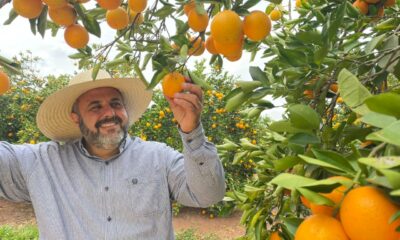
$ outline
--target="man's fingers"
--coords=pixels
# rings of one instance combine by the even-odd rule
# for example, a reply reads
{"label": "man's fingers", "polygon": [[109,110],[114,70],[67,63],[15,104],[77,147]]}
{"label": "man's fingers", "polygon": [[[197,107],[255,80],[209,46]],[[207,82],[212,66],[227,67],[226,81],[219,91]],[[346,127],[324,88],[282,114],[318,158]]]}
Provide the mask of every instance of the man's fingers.
{"label": "man's fingers", "polygon": [[189,83],[184,83],[183,86],[183,90],[184,90],[196,95],[201,102],[203,102],[203,92],[200,86],[199,86],[195,84]]}

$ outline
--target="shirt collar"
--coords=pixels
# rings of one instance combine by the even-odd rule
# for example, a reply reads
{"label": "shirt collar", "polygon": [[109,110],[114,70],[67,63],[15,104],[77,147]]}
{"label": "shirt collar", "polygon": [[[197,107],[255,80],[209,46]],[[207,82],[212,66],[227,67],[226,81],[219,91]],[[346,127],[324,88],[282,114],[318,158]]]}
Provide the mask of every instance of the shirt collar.
{"label": "shirt collar", "polygon": [[[76,144],[80,152],[87,157],[92,159],[104,161],[104,160],[90,154],[85,147],[83,143],[83,137],[79,139],[78,139],[75,144]],[[107,160],[112,160],[119,156],[119,155],[123,153],[132,140],[130,136],[128,134],[122,141],[119,147],[119,153]]]}

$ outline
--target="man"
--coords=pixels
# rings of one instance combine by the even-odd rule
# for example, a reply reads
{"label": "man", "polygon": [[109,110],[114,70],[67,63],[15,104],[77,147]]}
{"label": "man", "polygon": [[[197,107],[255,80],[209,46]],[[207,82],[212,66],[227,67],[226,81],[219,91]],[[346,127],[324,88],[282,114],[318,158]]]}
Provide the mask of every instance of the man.
{"label": "man", "polygon": [[32,145],[14,145],[4,142],[0,143],[0,196],[13,201],[28,201],[32,202],[38,224],[40,239],[140,239],[173,239],[171,200],[175,200],[184,205],[198,207],[205,207],[222,200],[225,190],[224,173],[213,144],[206,141],[200,120],[202,108],[202,91],[197,85],[184,83],[184,93],[177,93],[173,99],[167,99],[178,123],[184,149],[182,154],[161,143],[143,141],[139,138],[127,136],[127,128],[143,114],[151,100],[151,94],[140,80],[127,78],[113,79],[104,71],[100,71],[96,80],[91,80],[91,72],[87,71],[78,75],[70,81],[69,86],[49,96],[40,107],[37,116],[37,123],[40,130],[53,141]]}

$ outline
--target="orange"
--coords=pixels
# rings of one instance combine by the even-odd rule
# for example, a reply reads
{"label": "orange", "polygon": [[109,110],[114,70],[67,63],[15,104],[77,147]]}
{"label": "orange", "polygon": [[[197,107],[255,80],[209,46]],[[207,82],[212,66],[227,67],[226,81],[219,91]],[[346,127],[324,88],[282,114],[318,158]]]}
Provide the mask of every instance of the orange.
{"label": "orange", "polygon": [[216,49],[214,44],[214,40],[211,34],[207,39],[205,43],[205,47],[209,53],[214,55],[219,53],[218,52],[217,49]]}
{"label": "orange", "polygon": [[395,5],[396,0],[386,0],[384,3],[384,7],[391,7]]}
{"label": "orange", "polygon": [[217,52],[222,54],[225,55],[235,55],[235,53],[237,53],[242,50],[243,43],[243,39],[242,41],[226,44],[222,44],[216,41],[214,41],[214,45]]}
{"label": "orange", "polygon": [[271,22],[268,16],[268,15],[261,11],[257,10],[255,10],[245,17],[243,23],[243,27],[244,33],[250,40],[257,41],[263,40],[270,32],[271,30]]}
{"label": "orange", "polygon": [[49,16],[53,22],[61,26],[67,26],[71,25],[75,23],[77,19],[77,14],[73,6],[69,4],[63,7],[57,8],[55,8],[49,7],[49,11],[48,12]]}
{"label": "orange", "polygon": [[240,59],[242,55],[242,50],[240,49],[239,51],[229,55],[224,55],[229,61],[234,62]]}
{"label": "orange", "polygon": [[44,3],[49,6],[47,7],[54,8],[58,8],[63,7],[68,5],[68,1],[66,0],[43,0],[43,4]]}
{"label": "orange", "polygon": [[269,240],[282,240],[282,238],[280,237],[278,232],[277,231],[272,233],[271,234]]}
{"label": "orange", "polygon": [[43,8],[43,5],[41,0],[13,0],[13,7],[16,13],[21,16],[29,19],[33,19],[38,17],[41,13]]}
{"label": "orange", "polygon": [[356,0],[353,4],[353,5],[356,9],[357,7],[359,11],[364,15],[366,15],[368,12],[368,4],[365,2],[361,0]]}
{"label": "orange", "polygon": [[183,10],[186,16],[188,16],[191,11],[191,10],[195,9],[196,5],[195,1],[193,0],[192,0],[183,6]]}
{"label": "orange", "polygon": [[344,102],[342,97],[338,97],[336,101],[336,103],[340,104]]}
{"label": "orange", "polygon": [[111,10],[118,8],[121,4],[122,1],[120,0],[97,0],[98,5],[102,8],[104,9]]}
{"label": "orange", "polygon": [[377,3],[381,0],[364,0],[366,3],[373,4]]}
{"label": "orange", "polygon": [[142,13],[138,13],[131,11],[129,13],[129,21],[131,24],[134,20],[135,21],[134,25],[139,25],[144,22],[144,17]]}
{"label": "orange", "polygon": [[275,9],[271,11],[269,15],[270,19],[273,21],[279,21],[277,20],[281,19],[282,15],[282,12],[279,10]]}
{"label": "orange", "polygon": [[86,29],[82,26],[78,24],[74,24],[69,26],[65,29],[64,36],[64,38],[68,45],[72,47],[73,48],[79,49],[80,48],[84,48],[87,44],[89,40],[89,35]]}
{"label": "orange", "polygon": [[198,37],[195,41],[195,38],[191,38],[190,41],[192,45],[189,49],[188,52],[189,55],[192,56],[198,56],[204,53],[205,49],[205,44],[201,37]]}
{"label": "orange", "polygon": [[129,0],[128,3],[128,4],[130,8],[133,12],[141,12],[145,10],[147,6],[147,0]]}
{"label": "orange", "polygon": [[206,13],[204,14],[200,14],[195,10],[192,11],[191,10],[188,16],[188,24],[191,29],[196,32],[201,32],[205,31],[208,25],[209,19],[208,15]]}
{"label": "orange", "polygon": [[395,231],[400,224],[400,219],[398,219],[389,225],[389,220],[396,212],[400,210],[399,206],[395,205],[382,191],[377,188],[370,186],[363,186],[351,190],[345,197],[341,205],[340,214],[342,224],[348,236],[353,240],[375,240],[379,239],[386,240],[396,240],[400,239],[400,233]]}
{"label": "orange", "polygon": [[[344,194],[348,188],[347,187],[342,185],[336,188],[329,193],[321,193],[323,196],[331,200],[335,203],[335,206],[332,206],[318,205],[314,203],[310,202],[310,208],[313,214],[324,214],[328,215],[333,216],[334,210],[338,207],[344,196]],[[335,179],[350,180],[350,179],[340,176],[334,176],[336,177],[331,177],[328,179]]]}
{"label": "orange", "polygon": [[336,93],[338,91],[338,87],[337,83],[332,83],[329,88],[331,91]]}
{"label": "orange", "polygon": [[211,23],[211,35],[213,36],[214,40],[222,44],[227,44],[232,43],[239,42],[243,35],[243,24],[238,14],[233,11],[229,10],[225,10],[215,15]]}
{"label": "orange", "polygon": [[10,87],[10,81],[8,76],[4,72],[0,70],[0,95],[1,95],[8,91]]}
{"label": "orange", "polygon": [[343,228],[340,222],[336,219],[327,215],[317,214],[319,215],[313,215],[304,220],[299,226],[295,234],[295,240],[350,240],[345,233]]}
{"label": "orange", "polygon": [[178,72],[174,71],[164,76],[162,83],[162,87],[164,95],[168,97],[173,98],[175,93],[181,92],[183,90],[183,86],[182,86],[185,81],[185,79],[183,75]]}
{"label": "orange", "polygon": [[304,94],[306,98],[310,99],[314,98],[314,95],[313,90],[304,90],[303,94]]}
{"label": "orange", "polygon": [[112,10],[108,10],[106,14],[106,20],[108,25],[112,28],[118,30],[123,29],[127,27],[129,23],[129,17],[127,11],[121,7],[119,7],[117,8]]}

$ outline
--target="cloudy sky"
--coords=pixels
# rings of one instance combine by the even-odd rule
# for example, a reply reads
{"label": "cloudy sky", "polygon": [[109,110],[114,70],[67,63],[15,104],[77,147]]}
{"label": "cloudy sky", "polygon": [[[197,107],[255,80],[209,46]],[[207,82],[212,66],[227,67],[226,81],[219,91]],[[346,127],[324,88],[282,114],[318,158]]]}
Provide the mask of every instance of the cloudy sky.
{"label": "cloudy sky", "polygon": [[[52,74],[58,75],[61,74],[72,74],[79,71],[72,60],[67,57],[77,52],[76,50],[71,48],[64,42],[63,31],[59,31],[56,37],[52,37],[49,30],[43,39],[39,34],[33,35],[30,29],[30,25],[28,20],[19,16],[9,25],[2,25],[7,20],[12,4],[6,4],[0,11],[0,55],[11,58],[21,52],[31,51],[33,55],[41,58],[39,65],[39,69],[43,75]],[[232,74],[238,76],[242,80],[251,80],[249,73],[249,66],[259,66],[262,68],[264,60],[258,59],[251,63],[249,54],[244,54],[242,58],[238,61],[233,63],[226,60],[224,62],[224,68]],[[105,23],[101,23],[102,37],[98,39],[95,35],[90,35],[90,40],[89,44],[94,43],[101,43],[106,44],[112,41],[115,35],[115,30],[110,29]],[[274,119],[280,118],[283,109],[275,109],[267,112],[267,115]],[[151,79],[152,74],[150,70],[144,72],[146,79]],[[209,59],[210,55],[205,53],[203,56]],[[192,58],[189,64],[193,64],[195,59]],[[281,105],[283,101],[278,101],[277,104]]]}

